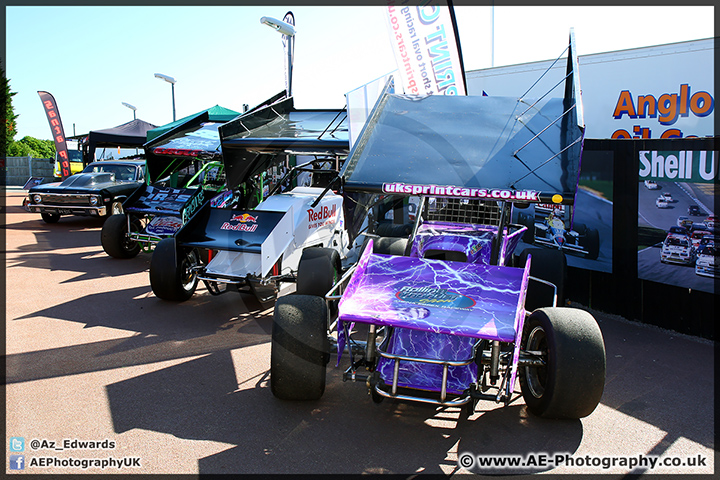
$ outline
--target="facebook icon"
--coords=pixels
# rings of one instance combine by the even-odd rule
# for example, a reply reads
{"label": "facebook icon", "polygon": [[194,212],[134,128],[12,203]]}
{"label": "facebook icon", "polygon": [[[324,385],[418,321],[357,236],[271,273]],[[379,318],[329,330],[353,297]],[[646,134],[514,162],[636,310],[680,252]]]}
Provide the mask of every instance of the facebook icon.
{"label": "facebook icon", "polygon": [[25,459],[24,455],[10,455],[10,469],[13,470],[24,470],[25,464]]}

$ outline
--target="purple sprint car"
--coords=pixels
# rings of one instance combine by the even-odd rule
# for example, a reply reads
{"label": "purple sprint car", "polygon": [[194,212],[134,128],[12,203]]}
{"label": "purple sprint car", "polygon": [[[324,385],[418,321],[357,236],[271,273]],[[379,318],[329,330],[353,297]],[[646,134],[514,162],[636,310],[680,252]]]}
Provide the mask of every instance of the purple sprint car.
{"label": "purple sprint car", "polygon": [[[376,403],[388,398],[449,406],[465,406],[471,414],[480,399],[508,404],[513,398],[517,379],[528,410],[537,415],[554,418],[581,418],[593,412],[602,397],[605,379],[605,347],[597,321],[587,311],[556,306],[563,297],[565,258],[563,251],[537,248],[515,251],[528,227],[511,223],[513,209],[525,209],[531,204],[574,205],[584,131],[574,43],[571,32],[564,99],[433,95],[421,98],[390,93],[389,85],[380,97],[342,171],[344,195],[354,200],[345,216],[351,238],[366,238],[353,265],[342,265],[334,249],[306,248],[300,263],[296,293],[281,297],[276,304],[273,324],[270,381],[274,396],[288,400],[317,400],[324,394],[327,365],[332,361],[337,368],[347,360],[343,380],[364,382]],[[383,199],[401,199],[420,197],[411,235],[392,238],[377,235],[377,215],[366,215]]]}

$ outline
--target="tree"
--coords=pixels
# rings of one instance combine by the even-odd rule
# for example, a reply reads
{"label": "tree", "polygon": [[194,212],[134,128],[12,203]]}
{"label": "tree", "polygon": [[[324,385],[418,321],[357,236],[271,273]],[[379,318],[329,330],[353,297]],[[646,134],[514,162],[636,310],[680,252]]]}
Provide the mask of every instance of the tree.
{"label": "tree", "polygon": [[7,156],[19,157],[30,156],[34,158],[47,158],[54,159],[56,151],[55,145],[53,140],[41,140],[34,137],[27,136],[18,141],[13,141],[9,146],[7,152]]}
{"label": "tree", "polygon": [[2,148],[2,156],[4,157],[11,143],[12,143],[17,130],[16,120],[18,115],[15,114],[12,104],[12,98],[17,92],[11,92],[9,81],[6,77],[4,69],[0,65],[0,75],[2,83],[2,101],[3,105],[2,112],[2,123],[4,127],[1,131],[3,137],[0,142],[0,148]]}
{"label": "tree", "polygon": [[0,141],[1,156],[15,156],[19,157],[30,156],[34,158],[49,158],[54,159],[56,151],[53,140],[41,140],[33,137],[27,136],[16,142],[14,138],[17,132],[17,125],[16,120],[19,115],[15,114],[12,102],[12,98],[17,92],[11,92],[9,79],[6,78],[4,69],[0,66],[0,73],[2,80],[2,100],[4,107],[2,110],[2,123],[5,127],[1,130],[3,137]]}

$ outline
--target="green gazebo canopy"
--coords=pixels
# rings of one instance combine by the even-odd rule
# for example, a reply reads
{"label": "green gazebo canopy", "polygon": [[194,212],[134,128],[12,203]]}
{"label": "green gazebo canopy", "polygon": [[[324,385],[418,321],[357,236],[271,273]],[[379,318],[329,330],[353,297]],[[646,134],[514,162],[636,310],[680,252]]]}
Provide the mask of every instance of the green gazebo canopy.
{"label": "green gazebo canopy", "polygon": [[189,119],[198,115],[204,112],[208,112],[209,116],[208,121],[226,123],[240,115],[240,112],[239,112],[217,105],[210,108],[182,118],[162,126],[147,131],[147,140],[148,142],[156,138],[175,127],[176,127],[184,123]]}

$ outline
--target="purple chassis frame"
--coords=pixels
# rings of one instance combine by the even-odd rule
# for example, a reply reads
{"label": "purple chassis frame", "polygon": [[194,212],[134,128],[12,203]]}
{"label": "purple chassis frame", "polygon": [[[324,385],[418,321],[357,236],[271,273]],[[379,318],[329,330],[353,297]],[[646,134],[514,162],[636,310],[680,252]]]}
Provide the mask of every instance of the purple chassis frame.
{"label": "purple chassis frame", "polygon": [[[500,386],[497,399],[508,401],[515,381],[525,314],[525,294],[529,280],[530,258],[523,269],[504,266],[505,262],[512,254],[526,228],[504,235],[498,266],[490,265],[491,240],[499,232],[497,227],[439,222],[427,222],[419,226],[413,240],[409,257],[374,254],[371,239],[362,254],[339,302],[337,360],[339,365],[353,322],[364,323],[377,327],[393,327],[393,332],[388,342],[377,348],[378,360],[377,371],[385,384],[392,385],[390,395],[376,386],[375,391],[384,396],[398,397],[398,386],[440,393],[440,402],[429,401],[448,405],[467,403],[470,399],[464,392],[478,381],[478,369],[475,363],[476,347],[483,340],[514,344],[512,363],[508,365],[510,377],[505,376],[505,393]],[[466,254],[468,263],[421,258],[427,250],[457,251]],[[448,393],[461,396],[452,400],[447,399]]]}

